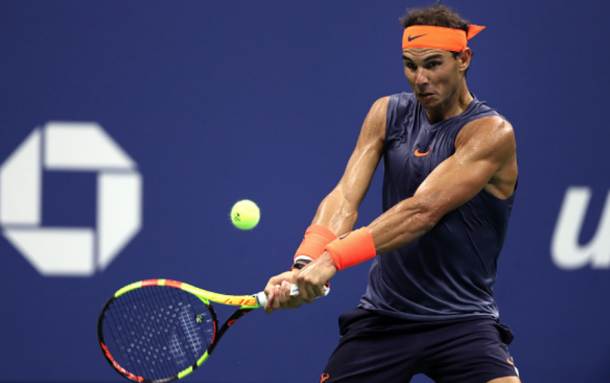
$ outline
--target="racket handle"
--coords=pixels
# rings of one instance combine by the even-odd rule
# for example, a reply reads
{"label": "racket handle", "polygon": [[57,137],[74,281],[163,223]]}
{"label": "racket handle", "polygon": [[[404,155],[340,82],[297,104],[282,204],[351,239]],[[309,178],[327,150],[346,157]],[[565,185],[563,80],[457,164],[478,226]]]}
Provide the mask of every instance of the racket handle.
{"label": "racket handle", "polygon": [[[291,287],[290,296],[295,296],[299,295],[299,289],[297,285],[295,284],[291,284]],[[324,295],[324,296],[328,295],[330,290],[330,288],[325,286],[323,287]]]}
{"label": "racket handle", "polygon": [[[267,295],[263,292],[258,292],[260,293],[255,294],[255,296],[257,303],[260,307],[263,307],[266,303],[268,299]],[[295,296],[299,295],[299,289],[297,285],[295,284],[291,284],[291,287],[290,296]],[[330,291],[329,287],[323,286],[324,296],[328,295]]]}

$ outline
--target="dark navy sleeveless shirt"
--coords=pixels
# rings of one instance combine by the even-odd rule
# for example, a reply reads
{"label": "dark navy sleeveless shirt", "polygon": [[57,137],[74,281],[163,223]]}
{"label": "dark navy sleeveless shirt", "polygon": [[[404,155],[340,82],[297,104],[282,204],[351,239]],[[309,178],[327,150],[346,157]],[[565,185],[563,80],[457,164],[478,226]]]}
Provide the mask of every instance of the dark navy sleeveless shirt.
{"label": "dark navy sleeveless shirt", "polygon": [[[515,194],[505,200],[501,200],[483,189],[480,193],[459,208],[447,214],[427,233],[408,245],[386,254],[380,254],[375,257],[369,275],[369,282],[365,295],[361,298],[360,307],[387,315],[417,321],[427,321],[482,316],[499,317],[498,309],[493,297],[493,285],[496,279],[497,260],[502,247]],[[462,128],[471,121],[488,116],[500,116],[498,112],[475,98],[462,114],[435,124],[429,124],[425,111],[412,93],[391,95],[388,106],[386,134],[383,157],[384,173],[383,190],[383,212],[403,200],[413,196],[418,187],[437,166],[455,152],[455,138]]]}

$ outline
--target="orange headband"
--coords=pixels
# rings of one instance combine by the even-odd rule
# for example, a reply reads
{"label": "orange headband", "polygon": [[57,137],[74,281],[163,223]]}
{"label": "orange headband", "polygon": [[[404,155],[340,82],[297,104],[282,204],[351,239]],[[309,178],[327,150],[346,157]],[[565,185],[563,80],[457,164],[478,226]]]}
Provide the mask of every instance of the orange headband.
{"label": "orange headband", "polygon": [[467,41],[473,37],[486,27],[482,26],[470,25],[468,34],[463,30],[441,27],[422,25],[417,25],[406,28],[403,35],[402,46],[403,50],[410,48],[431,48],[459,52],[463,51],[467,45]]}

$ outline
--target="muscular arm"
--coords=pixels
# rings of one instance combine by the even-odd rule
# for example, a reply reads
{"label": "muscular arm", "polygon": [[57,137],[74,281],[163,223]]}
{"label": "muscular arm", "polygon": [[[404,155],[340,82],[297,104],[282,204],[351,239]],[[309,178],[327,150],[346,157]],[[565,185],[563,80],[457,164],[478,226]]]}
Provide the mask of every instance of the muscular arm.
{"label": "muscular arm", "polygon": [[470,200],[484,188],[500,198],[508,198],[512,193],[517,179],[516,146],[512,125],[498,117],[488,117],[473,122],[464,127],[456,139],[454,154],[439,165],[418,188],[414,196],[399,203],[387,211],[368,226],[374,241],[377,254],[385,253],[406,245],[426,233],[446,214]]}
{"label": "muscular arm", "polygon": [[351,231],[357,219],[358,209],[368,190],[376,168],[382,155],[383,145],[385,137],[386,117],[389,97],[385,97],[376,101],[371,108],[363,124],[356,147],[349,160],[345,171],[339,183],[321,203],[318,208],[312,223],[324,226],[328,228],[337,235]]}
{"label": "muscular arm", "polygon": [[[345,171],[337,186],[328,194],[320,204],[312,223],[326,227],[338,235],[351,231],[357,219],[358,209],[368,190],[376,168],[382,155],[386,125],[386,119],[389,97],[385,97],[376,101],[372,106],[363,123],[356,147],[349,160]],[[298,308],[304,300],[289,296],[290,288],[289,280],[294,282],[294,273],[290,271],[271,278],[264,289],[269,299],[264,309],[268,314],[279,308]],[[311,286],[301,286],[305,295],[313,297],[320,295],[322,286],[326,280],[314,291]],[[330,267],[334,267],[331,259]]]}

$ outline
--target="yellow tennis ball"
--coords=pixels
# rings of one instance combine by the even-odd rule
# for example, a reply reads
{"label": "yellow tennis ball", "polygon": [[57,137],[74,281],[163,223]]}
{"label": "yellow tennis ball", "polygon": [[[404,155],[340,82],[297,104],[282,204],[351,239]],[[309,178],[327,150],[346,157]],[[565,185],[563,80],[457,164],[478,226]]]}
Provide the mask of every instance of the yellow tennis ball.
{"label": "yellow tennis ball", "polygon": [[254,228],[258,223],[260,219],[260,211],[257,205],[253,202],[249,200],[241,200],[234,205],[231,211],[231,219],[234,225],[238,228],[244,230],[249,230]]}

